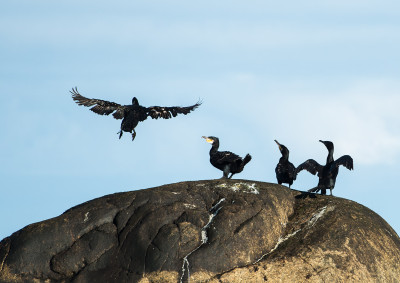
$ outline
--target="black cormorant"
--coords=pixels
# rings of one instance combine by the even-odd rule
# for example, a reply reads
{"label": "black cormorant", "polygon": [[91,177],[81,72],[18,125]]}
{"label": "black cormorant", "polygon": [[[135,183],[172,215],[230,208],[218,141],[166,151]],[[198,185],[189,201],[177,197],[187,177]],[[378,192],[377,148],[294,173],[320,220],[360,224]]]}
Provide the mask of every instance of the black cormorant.
{"label": "black cormorant", "polygon": [[210,151],[210,163],[215,167],[223,171],[223,178],[228,178],[228,174],[231,173],[229,180],[235,174],[242,172],[244,167],[252,158],[250,154],[248,154],[243,158],[231,152],[227,151],[218,151],[219,145],[219,138],[211,136],[207,137],[203,136],[202,138],[206,139],[207,142],[212,144],[212,147]]}
{"label": "black cormorant", "polygon": [[108,115],[112,113],[115,119],[122,119],[120,131],[118,133],[121,139],[123,132],[128,132],[132,134],[132,139],[133,141],[136,135],[135,128],[138,124],[138,123],[143,121],[150,117],[154,119],[162,118],[167,119],[175,117],[179,114],[187,114],[201,105],[200,101],[194,105],[186,107],[162,107],[158,106],[144,107],[140,105],[136,97],[133,97],[131,105],[121,105],[116,103],[98,99],[90,99],[82,96],[75,87],[71,92],[73,100],[79,105],[83,105],[89,107],[94,106],[89,110],[101,115]]}
{"label": "black cormorant", "polygon": [[322,195],[326,195],[326,189],[330,189],[330,193],[332,196],[332,191],[335,185],[336,178],[339,170],[339,166],[342,165],[351,171],[353,168],[353,159],[349,155],[345,155],[336,160],[333,159],[334,146],[332,142],[328,141],[324,141],[320,140],[327,148],[329,153],[328,154],[326,164],[325,166],[318,164],[314,159],[310,159],[298,166],[296,170],[296,174],[302,170],[305,169],[314,175],[318,172],[319,181],[317,187],[307,190],[310,192],[318,192],[320,189]]}
{"label": "black cormorant", "polygon": [[276,176],[279,185],[280,184],[285,183],[289,184],[289,189],[293,182],[296,178],[295,166],[288,160],[289,158],[289,150],[285,146],[281,144],[276,140],[275,141],[277,144],[282,155],[282,156],[279,160],[279,162],[275,168]]}

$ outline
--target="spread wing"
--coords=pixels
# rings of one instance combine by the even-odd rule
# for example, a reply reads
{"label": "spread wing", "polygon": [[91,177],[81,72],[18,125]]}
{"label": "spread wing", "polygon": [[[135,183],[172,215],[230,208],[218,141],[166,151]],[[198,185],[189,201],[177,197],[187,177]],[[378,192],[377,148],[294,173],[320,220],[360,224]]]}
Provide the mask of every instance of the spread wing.
{"label": "spread wing", "polygon": [[353,160],[349,155],[345,155],[341,157],[334,161],[334,166],[339,167],[341,165],[342,165],[348,169],[351,170],[353,170]]}
{"label": "spread wing", "polygon": [[201,105],[202,103],[203,102],[199,101],[197,103],[191,106],[185,107],[168,107],[152,106],[147,108],[147,115],[154,119],[162,118],[167,119],[172,118],[170,117],[175,117],[179,114],[183,114],[185,115],[189,113]]}
{"label": "spread wing", "polygon": [[124,117],[125,111],[125,106],[116,103],[98,99],[90,99],[83,96],[79,93],[76,87],[75,86],[75,90],[73,87],[71,92],[72,96],[72,99],[79,105],[81,105],[89,107],[93,106],[90,110],[98,114],[103,115],[108,115],[114,112],[115,111],[113,115],[115,119],[121,119]]}
{"label": "spread wing", "polygon": [[323,168],[323,166],[319,164],[319,163],[312,159],[308,159],[308,160],[299,165],[296,169],[296,175],[301,171],[305,169],[306,170],[312,174],[314,175],[318,173],[319,176],[322,172]]}

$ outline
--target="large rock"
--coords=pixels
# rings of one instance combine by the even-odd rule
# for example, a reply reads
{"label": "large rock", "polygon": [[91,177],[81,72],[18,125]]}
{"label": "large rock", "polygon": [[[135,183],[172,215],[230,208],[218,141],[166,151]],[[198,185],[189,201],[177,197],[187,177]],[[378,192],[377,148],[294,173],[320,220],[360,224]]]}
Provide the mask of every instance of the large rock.
{"label": "large rock", "polygon": [[185,182],[144,190],[113,194],[84,203],[67,211],[58,217],[30,225],[0,242],[0,282],[189,282],[263,282],[346,282],[351,281],[374,282],[398,282],[400,275],[400,239],[393,229],[379,216],[367,208],[352,201],[329,196],[305,195],[282,186],[267,183],[239,180],[215,180],[211,181]]}

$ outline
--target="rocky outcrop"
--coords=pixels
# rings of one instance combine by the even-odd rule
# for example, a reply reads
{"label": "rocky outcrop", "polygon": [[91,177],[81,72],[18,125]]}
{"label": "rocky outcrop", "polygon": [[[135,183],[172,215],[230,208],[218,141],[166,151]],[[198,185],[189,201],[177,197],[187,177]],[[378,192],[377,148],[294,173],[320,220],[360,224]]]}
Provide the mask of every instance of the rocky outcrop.
{"label": "rocky outcrop", "polygon": [[52,219],[30,225],[0,242],[0,282],[211,282],[346,282],[351,281],[374,282],[398,282],[400,275],[400,239],[393,229],[379,216],[367,208],[354,202],[336,197],[304,194],[279,185],[243,180],[214,180],[210,181],[184,182],[149,189],[109,195],[81,204]]}

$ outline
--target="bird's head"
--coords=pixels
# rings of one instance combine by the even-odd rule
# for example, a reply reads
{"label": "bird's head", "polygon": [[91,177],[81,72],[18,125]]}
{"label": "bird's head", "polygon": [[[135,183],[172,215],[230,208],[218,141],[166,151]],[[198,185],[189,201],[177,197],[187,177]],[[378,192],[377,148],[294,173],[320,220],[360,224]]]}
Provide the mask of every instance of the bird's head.
{"label": "bird's head", "polygon": [[206,141],[207,142],[211,144],[218,143],[219,141],[219,139],[217,137],[211,136],[206,137],[208,136],[202,136],[202,139],[203,137]]}
{"label": "bird's head", "polygon": [[133,97],[132,100],[132,105],[139,105],[139,103],[136,97]]}
{"label": "bird's head", "polygon": [[334,148],[334,146],[332,142],[330,141],[325,141],[319,140],[319,142],[323,143],[326,147],[328,150],[329,151],[333,150]]}
{"label": "bird's head", "polygon": [[285,146],[281,144],[276,140],[274,140],[277,144],[281,153],[283,154],[281,155],[288,155],[289,153],[289,151],[286,146]]}

